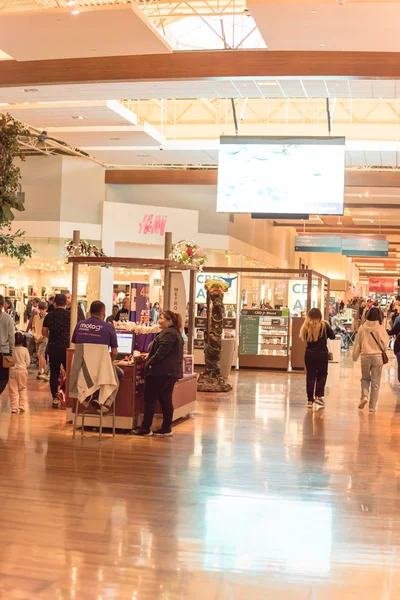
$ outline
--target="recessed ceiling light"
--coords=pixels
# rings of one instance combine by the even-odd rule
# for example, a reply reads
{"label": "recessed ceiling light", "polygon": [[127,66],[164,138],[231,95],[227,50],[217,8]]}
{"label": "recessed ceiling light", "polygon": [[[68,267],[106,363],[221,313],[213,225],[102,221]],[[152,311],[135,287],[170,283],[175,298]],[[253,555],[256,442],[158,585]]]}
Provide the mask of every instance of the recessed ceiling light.
{"label": "recessed ceiling light", "polygon": [[279,84],[275,81],[262,81],[257,83],[259,84],[257,85],[267,87],[277,86]]}
{"label": "recessed ceiling light", "polygon": [[76,119],[81,120],[85,118],[82,116],[72,116],[72,119],[78,120]]}
{"label": "recessed ceiling light", "polygon": [[67,2],[67,6],[72,6],[76,4],[76,0],[70,0]]}
{"label": "recessed ceiling light", "polygon": [[316,14],[317,11],[314,9],[312,9],[311,12],[312,14]]}
{"label": "recessed ceiling light", "polygon": [[115,140],[119,140],[122,138],[116,137],[111,137],[108,139],[115,141]]}
{"label": "recessed ceiling light", "polygon": [[81,12],[78,10],[74,10],[70,13],[73,15],[77,15]]}
{"label": "recessed ceiling light", "polygon": [[324,47],[325,45],[326,44],[322,43],[321,42],[320,47]]}

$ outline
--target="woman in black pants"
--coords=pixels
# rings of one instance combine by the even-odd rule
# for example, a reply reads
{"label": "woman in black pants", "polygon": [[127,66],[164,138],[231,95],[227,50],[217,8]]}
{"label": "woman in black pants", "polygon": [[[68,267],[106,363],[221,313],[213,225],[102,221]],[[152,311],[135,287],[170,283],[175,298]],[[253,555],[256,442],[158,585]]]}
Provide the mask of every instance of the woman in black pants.
{"label": "woman in black pants", "polygon": [[321,407],[325,407],[324,398],[324,394],[328,371],[328,354],[327,339],[335,340],[335,335],[331,327],[327,322],[322,320],[322,312],[317,308],[313,308],[309,312],[303,325],[300,332],[300,336],[307,344],[305,356],[306,374],[307,402],[307,407],[312,410],[314,402]]}
{"label": "woman in black pants", "polygon": [[[130,432],[134,435],[149,437],[154,435],[168,437],[172,436],[173,407],[172,396],[175,382],[183,376],[183,339],[181,333],[181,316],[170,311],[163,311],[159,318],[159,324],[161,331],[156,337],[152,345],[144,367],[145,382],[144,389],[144,419],[141,427],[137,427]],[[151,430],[157,399],[161,405],[163,416],[162,428],[154,432]]]}

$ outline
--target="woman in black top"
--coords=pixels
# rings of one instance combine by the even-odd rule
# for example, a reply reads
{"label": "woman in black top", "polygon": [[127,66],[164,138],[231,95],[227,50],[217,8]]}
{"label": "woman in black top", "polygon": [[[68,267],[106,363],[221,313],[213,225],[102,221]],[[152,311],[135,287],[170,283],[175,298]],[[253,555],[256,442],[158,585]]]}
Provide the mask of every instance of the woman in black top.
{"label": "woman in black top", "polygon": [[317,308],[313,308],[309,312],[303,325],[300,332],[300,336],[307,344],[305,356],[306,374],[307,402],[307,408],[312,409],[314,402],[320,406],[324,407],[324,394],[328,371],[328,354],[327,339],[335,340],[335,334],[327,322],[322,320],[322,312]]}
{"label": "woman in black top", "polygon": [[[161,331],[155,338],[146,361],[144,369],[145,380],[144,391],[144,419],[141,427],[137,427],[130,432],[134,435],[149,437],[153,435],[168,437],[173,435],[171,429],[173,418],[173,409],[172,396],[175,382],[183,376],[183,339],[181,333],[181,316],[171,311],[163,311],[159,318],[159,324]],[[163,415],[162,427],[153,433],[151,429],[157,400],[159,400]]]}

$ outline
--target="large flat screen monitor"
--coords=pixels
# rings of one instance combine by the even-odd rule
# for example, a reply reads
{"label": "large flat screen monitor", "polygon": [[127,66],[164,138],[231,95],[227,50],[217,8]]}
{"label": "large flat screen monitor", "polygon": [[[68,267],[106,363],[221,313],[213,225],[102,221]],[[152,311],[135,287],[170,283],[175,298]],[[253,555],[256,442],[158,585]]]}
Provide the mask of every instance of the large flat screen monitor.
{"label": "large flat screen monitor", "polygon": [[217,202],[217,212],[269,214],[300,214],[342,215],[344,210],[345,152],[345,138],[331,138],[245,137],[221,137],[219,151]]}

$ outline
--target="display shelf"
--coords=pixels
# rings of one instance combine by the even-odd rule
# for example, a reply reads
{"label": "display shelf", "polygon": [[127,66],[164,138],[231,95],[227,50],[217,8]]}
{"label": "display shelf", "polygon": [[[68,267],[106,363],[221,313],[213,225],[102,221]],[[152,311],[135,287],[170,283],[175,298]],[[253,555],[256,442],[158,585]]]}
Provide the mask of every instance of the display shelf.
{"label": "display shelf", "polygon": [[240,366],[245,367],[279,369],[287,369],[289,362],[289,315],[287,310],[255,310],[242,310],[240,329],[240,355],[239,362]]}

